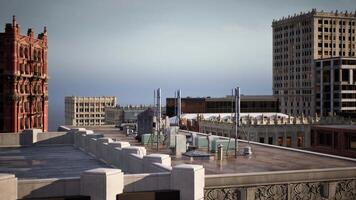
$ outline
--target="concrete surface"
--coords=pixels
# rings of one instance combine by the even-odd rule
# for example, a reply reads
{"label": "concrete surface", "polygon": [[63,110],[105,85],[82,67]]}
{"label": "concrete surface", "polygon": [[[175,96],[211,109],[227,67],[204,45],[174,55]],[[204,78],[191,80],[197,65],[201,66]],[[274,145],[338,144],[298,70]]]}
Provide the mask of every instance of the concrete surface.
{"label": "concrete surface", "polygon": [[16,175],[20,179],[45,178],[79,177],[82,172],[91,169],[102,167],[110,167],[83,152],[69,145],[60,146],[56,145],[57,146],[47,146],[39,147],[35,146],[29,147],[0,148],[0,173],[11,173]]}

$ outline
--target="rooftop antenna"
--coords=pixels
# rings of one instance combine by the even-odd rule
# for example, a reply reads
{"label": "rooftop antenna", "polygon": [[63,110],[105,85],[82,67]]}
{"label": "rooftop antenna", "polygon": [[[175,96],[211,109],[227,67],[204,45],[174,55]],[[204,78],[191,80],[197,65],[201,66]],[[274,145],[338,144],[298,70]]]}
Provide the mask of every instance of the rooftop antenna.
{"label": "rooftop antenna", "polygon": [[[232,121],[234,113],[234,104],[233,106],[234,102],[234,89],[231,89],[231,115],[230,117],[231,121]],[[231,132],[229,132],[229,140],[226,152],[226,156],[228,156],[229,146],[230,148],[231,136]]]}
{"label": "rooftop antenna", "polygon": [[159,140],[161,129],[161,90],[159,87],[157,90],[157,115],[156,119],[157,123],[156,122],[157,126],[157,152],[159,149]]}
{"label": "rooftop antenna", "polygon": [[238,136],[238,129],[240,126],[240,89],[241,88],[237,87],[235,89],[235,158],[237,158],[237,154],[238,146],[237,148],[238,142],[237,143]]}
{"label": "rooftop antenna", "polygon": [[177,109],[178,111],[177,98],[177,93],[175,90],[174,97],[174,115],[172,116],[177,116],[177,111],[178,113]]}
{"label": "rooftop antenna", "polygon": [[177,108],[177,112],[178,126],[179,126],[180,121],[182,112],[181,109],[181,91],[179,88],[177,91],[177,105],[178,103]]}

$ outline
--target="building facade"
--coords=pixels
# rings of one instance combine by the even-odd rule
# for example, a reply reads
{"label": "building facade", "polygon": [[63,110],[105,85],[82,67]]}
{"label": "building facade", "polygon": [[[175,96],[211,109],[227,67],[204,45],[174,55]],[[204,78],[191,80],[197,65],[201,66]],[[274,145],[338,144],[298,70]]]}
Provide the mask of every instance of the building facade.
{"label": "building facade", "polygon": [[142,112],[149,108],[149,106],[141,105],[136,106],[132,105],[127,105],[129,106],[125,106],[107,107],[105,109],[105,123],[108,124],[116,125],[120,125],[123,123],[137,123],[137,116]]}
{"label": "building facade", "polygon": [[114,107],[116,104],[116,97],[112,96],[92,97],[88,97],[66,96],[65,99],[65,125],[82,126],[98,126],[105,125],[105,107]]}
{"label": "building facade", "polygon": [[[234,112],[235,102],[234,97],[230,96],[225,96],[227,97],[215,98],[208,97],[202,98],[189,98],[189,97],[181,99],[181,109],[182,113],[229,113]],[[269,95],[258,95],[254,96],[250,95],[241,95],[241,111],[246,113],[251,112],[279,112],[279,104],[277,98]],[[177,107],[177,98],[166,98],[166,108],[167,116],[172,117],[176,115]]]}
{"label": "building facade", "polygon": [[20,25],[16,21],[16,17],[13,16],[12,24],[8,23],[5,27],[5,32],[0,33],[0,132],[20,132],[25,129],[36,128],[46,132],[48,128],[48,70],[47,53],[48,49],[47,40],[47,31],[45,27],[43,32],[36,37],[33,29],[29,28],[26,35],[21,35]]}
{"label": "building facade", "polygon": [[311,126],[311,150],[325,153],[344,156],[356,158],[356,125],[319,125],[317,126]]}
{"label": "building facade", "polygon": [[354,118],[356,115],[356,57],[334,57],[336,58],[319,59],[315,61],[316,77],[316,113],[323,116],[332,115],[336,114],[341,116]]}
{"label": "building facade", "polygon": [[273,94],[279,99],[281,112],[293,115],[315,115],[315,88],[314,90],[315,77],[314,60],[339,56],[354,57],[356,52],[355,45],[356,13],[340,12],[325,12],[314,9],[311,12],[303,13],[278,20],[274,20],[272,24],[273,32]]}

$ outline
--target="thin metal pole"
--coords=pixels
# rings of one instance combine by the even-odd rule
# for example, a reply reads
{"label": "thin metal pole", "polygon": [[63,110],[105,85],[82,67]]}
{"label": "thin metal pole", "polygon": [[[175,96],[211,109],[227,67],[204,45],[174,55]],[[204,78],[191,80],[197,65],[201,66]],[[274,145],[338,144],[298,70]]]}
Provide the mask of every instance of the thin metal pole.
{"label": "thin metal pole", "polygon": [[178,127],[179,125],[179,124],[181,117],[182,112],[181,109],[181,91],[182,90],[178,89],[177,94],[177,102],[178,100],[177,105],[178,103],[177,108],[178,123]]}
{"label": "thin metal pole", "polygon": [[235,158],[237,158],[237,152],[238,154],[237,150],[239,149],[237,147],[238,143],[237,145],[238,133],[238,127],[240,127],[240,88],[238,87],[236,87],[235,92]]}
{"label": "thin metal pole", "polygon": [[161,128],[161,90],[159,87],[157,90],[157,108],[158,114],[157,119],[158,117],[157,121],[158,125],[157,138],[157,152],[159,149],[159,140]]}

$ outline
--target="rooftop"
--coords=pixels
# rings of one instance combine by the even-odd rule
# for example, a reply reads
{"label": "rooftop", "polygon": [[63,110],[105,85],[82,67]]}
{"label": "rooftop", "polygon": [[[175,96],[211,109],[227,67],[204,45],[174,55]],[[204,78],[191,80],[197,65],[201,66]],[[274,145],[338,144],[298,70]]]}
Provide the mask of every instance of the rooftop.
{"label": "rooftop", "polygon": [[[251,157],[239,155],[237,159],[233,157],[234,152],[229,152],[229,156],[222,161],[212,160],[194,160],[196,161],[185,160],[171,155],[172,161],[172,166],[185,163],[186,164],[198,164],[204,166],[206,174],[237,173],[263,172],[272,171],[306,170],[311,169],[335,168],[344,167],[352,167],[356,166],[356,160],[352,159],[329,155],[313,152],[289,148],[251,142],[251,145],[253,153]],[[107,126],[90,128],[94,131],[105,135],[119,141],[129,141],[132,146],[144,146],[132,137],[134,136],[127,136],[120,131],[119,129]],[[170,150],[165,147],[160,147],[159,151],[157,152],[155,148],[150,145],[146,145],[147,152],[150,153],[170,153]],[[239,146],[241,149],[247,145],[244,141],[240,141]],[[199,149],[202,151],[207,151],[207,149]]]}
{"label": "rooftop", "polygon": [[[196,164],[203,165],[206,174],[252,173],[257,172],[282,171],[335,168],[352,167],[356,166],[356,160],[352,159],[295,149],[251,142],[253,154],[250,156],[239,155],[236,160],[233,155],[235,153],[231,150],[228,157],[225,157],[223,161],[211,160],[198,160],[192,161],[171,155],[172,162],[172,166],[180,164]],[[102,162],[70,145],[49,145],[45,146],[16,147],[10,148],[0,148],[0,173],[14,173],[19,179],[52,178],[77,177],[86,170],[102,167],[110,167]],[[104,134],[104,136],[109,137],[117,141],[126,141],[130,142],[131,146],[143,146],[131,136],[128,136],[118,129],[110,126],[102,126],[100,127],[90,127],[94,132]],[[169,154],[171,150],[161,145],[158,152],[154,146],[146,145],[147,155],[153,153],[158,153]],[[248,144],[244,141],[239,141],[240,150]],[[203,152],[208,150],[202,148],[198,149]],[[190,135],[187,131],[182,133]]]}
{"label": "rooftop", "polygon": [[0,173],[8,173],[15,174],[17,178],[22,179],[53,178],[78,177],[83,171],[102,167],[109,168],[110,167],[94,158],[70,145],[59,146],[58,144],[53,146],[40,146],[22,147],[4,148],[0,148]]}
{"label": "rooftop", "polygon": [[[352,167],[356,166],[356,162],[348,160],[341,159],[334,157],[322,156],[319,154],[313,154],[281,147],[272,147],[269,145],[251,144],[253,154],[250,156],[239,155],[236,160],[234,156],[234,152],[229,152],[230,156],[222,161],[212,160],[197,160],[193,161],[178,159],[173,161],[171,165],[175,165],[183,163],[188,164],[198,164],[204,166],[206,174],[217,174],[240,173],[265,172],[272,171],[282,171],[299,170],[318,169],[331,168],[348,167]],[[248,145],[245,143],[240,141],[239,145],[241,149]]]}

